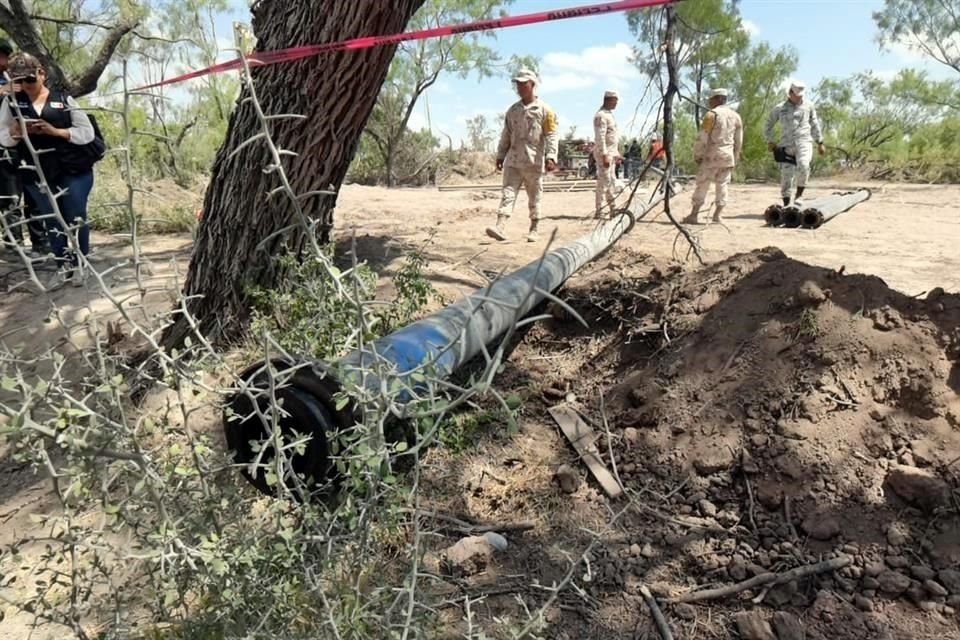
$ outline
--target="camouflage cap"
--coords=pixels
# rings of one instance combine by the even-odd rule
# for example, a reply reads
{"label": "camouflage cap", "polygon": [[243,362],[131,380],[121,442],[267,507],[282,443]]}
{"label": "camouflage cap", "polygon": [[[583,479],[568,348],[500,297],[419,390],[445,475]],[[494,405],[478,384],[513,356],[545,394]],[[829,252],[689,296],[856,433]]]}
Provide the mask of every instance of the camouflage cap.
{"label": "camouflage cap", "polygon": [[789,92],[797,96],[803,96],[806,86],[804,82],[796,81],[790,84]]}
{"label": "camouflage cap", "polygon": [[529,69],[520,69],[511,80],[515,83],[520,83],[531,82],[536,85],[538,83],[538,79],[536,73]]}
{"label": "camouflage cap", "polygon": [[22,52],[18,52],[11,57],[8,64],[8,73],[10,77],[15,80],[17,79],[36,75],[43,67],[39,60],[35,57],[27,53]]}

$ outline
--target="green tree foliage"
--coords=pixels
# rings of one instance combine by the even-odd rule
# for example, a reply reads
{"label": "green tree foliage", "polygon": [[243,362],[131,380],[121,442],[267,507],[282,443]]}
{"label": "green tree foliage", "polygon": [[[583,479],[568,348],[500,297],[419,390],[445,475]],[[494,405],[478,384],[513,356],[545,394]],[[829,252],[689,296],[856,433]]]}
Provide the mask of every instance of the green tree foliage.
{"label": "green tree foliage", "polygon": [[[488,77],[505,66],[505,62],[492,47],[482,43],[493,36],[490,32],[406,43],[399,47],[365,133],[373,142],[382,163],[382,181],[391,187],[417,169],[417,162],[412,166],[400,166],[398,159],[410,146],[406,141],[410,134],[408,126],[415,107],[425,92],[434,85],[443,74],[450,74],[464,78],[473,75]],[[468,22],[498,17],[505,14],[504,8],[514,0],[429,0],[410,22],[410,30],[431,28],[441,24]]]}
{"label": "green tree foliage", "polygon": [[[744,175],[762,175],[774,169],[761,134],[768,113],[782,97],[781,85],[797,68],[797,52],[787,48],[776,49],[764,42],[753,44],[741,18],[738,0],[705,0],[701,2],[680,3],[676,8],[678,20],[675,42],[682,71],[680,91],[684,104],[674,111],[676,138],[673,143],[674,157],[681,170],[691,172],[695,170],[692,153],[697,127],[705,110],[705,93],[712,86],[723,86],[731,90],[733,102],[744,122],[745,137],[740,169]],[[660,87],[665,86],[665,68],[661,44],[664,39],[664,23],[661,12],[643,11],[628,14],[628,24],[639,42],[635,48],[637,64],[641,71]]]}
{"label": "green tree foliage", "polygon": [[[677,32],[674,40],[680,65],[684,71],[681,92],[699,105],[704,103],[703,94],[709,88],[706,83],[722,68],[728,64],[735,53],[744,49],[749,43],[749,36],[742,25],[739,10],[739,0],[704,0],[699,2],[681,3],[676,7],[678,18]],[[639,11],[629,13],[627,19],[632,32],[638,39],[638,44],[635,48],[636,62],[643,73],[658,83],[661,88],[666,85],[666,70],[661,59],[664,25],[661,11]],[[695,115],[699,121],[700,110],[695,107]]]}
{"label": "green tree foliage", "polygon": [[873,14],[879,30],[879,39],[881,44],[888,47],[897,44],[904,45],[960,73],[960,0],[885,0],[883,9]]}
{"label": "green tree foliage", "polygon": [[744,123],[744,142],[740,166],[741,173],[748,176],[759,176],[766,175],[775,169],[763,139],[763,129],[769,112],[786,97],[782,88],[784,80],[797,68],[797,53],[789,49],[775,49],[765,42],[748,46],[734,55],[733,63],[720,70],[714,78],[717,83],[731,88],[738,103],[736,107]]}
{"label": "green tree foliage", "polygon": [[868,72],[843,79],[825,79],[817,88],[818,105],[833,163],[836,168],[864,170],[869,177],[893,177],[911,180],[938,181],[955,181],[960,179],[956,158],[960,156],[960,118],[951,107],[943,105],[945,91],[948,96],[950,88],[943,83],[930,81],[923,74],[913,70],[904,70],[888,82]]}
{"label": "green tree foliage", "polygon": [[467,144],[468,150],[478,152],[489,151],[492,145],[497,140],[497,132],[486,116],[482,114],[479,114],[467,120],[466,124],[468,137]]}
{"label": "green tree foliage", "polygon": [[[904,46],[941,64],[960,74],[960,0],[886,0],[883,10],[873,13],[879,31],[878,38],[882,46],[889,48],[896,45]],[[948,107],[954,110],[960,110],[960,75],[951,81],[932,82],[923,74],[911,73],[899,79],[897,88],[913,101],[932,107]]]}

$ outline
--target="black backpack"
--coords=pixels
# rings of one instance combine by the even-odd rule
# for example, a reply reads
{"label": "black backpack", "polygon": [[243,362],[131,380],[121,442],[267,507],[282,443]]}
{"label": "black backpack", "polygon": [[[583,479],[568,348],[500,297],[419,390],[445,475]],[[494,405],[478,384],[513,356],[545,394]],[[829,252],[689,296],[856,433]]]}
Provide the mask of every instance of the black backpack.
{"label": "black backpack", "polygon": [[[60,164],[63,170],[72,174],[86,173],[92,169],[94,165],[105,157],[107,148],[96,119],[91,113],[87,115],[94,131],[94,140],[85,145],[75,145],[67,143],[60,159]],[[61,100],[66,104],[66,96],[64,95]]]}

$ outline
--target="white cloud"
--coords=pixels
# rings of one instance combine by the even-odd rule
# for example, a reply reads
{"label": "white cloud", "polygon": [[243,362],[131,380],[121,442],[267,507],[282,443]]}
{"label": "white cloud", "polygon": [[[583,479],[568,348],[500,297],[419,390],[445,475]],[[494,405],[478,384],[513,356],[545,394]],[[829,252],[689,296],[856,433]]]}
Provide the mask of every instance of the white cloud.
{"label": "white cloud", "polygon": [[542,89],[544,93],[553,93],[583,89],[589,88],[597,85],[600,80],[596,77],[592,77],[580,74],[570,73],[562,73],[554,75],[545,75],[542,82]]}
{"label": "white cloud", "polygon": [[758,25],[754,22],[748,19],[741,19],[741,26],[746,33],[753,37],[759,35],[761,30]]}
{"label": "white cloud", "polygon": [[543,57],[542,72],[542,89],[544,94],[556,93],[594,88],[601,91],[608,88],[620,89],[639,78],[639,72],[633,64],[633,50],[628,44],[620,42],[609,46],[589,47],[577,53],[565,52],[550,52]]}
{"label": "white cloud", "polygon": [[875,77],[885,82],[888,82],[894,79],[900,72],[900,70],[890,69],[875,71],[872,72]]}

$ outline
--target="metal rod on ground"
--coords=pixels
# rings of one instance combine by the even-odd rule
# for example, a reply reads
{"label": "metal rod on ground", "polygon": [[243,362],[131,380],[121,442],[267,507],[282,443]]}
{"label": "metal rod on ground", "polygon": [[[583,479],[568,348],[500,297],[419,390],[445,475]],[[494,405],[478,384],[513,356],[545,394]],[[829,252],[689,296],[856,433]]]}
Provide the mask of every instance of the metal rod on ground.
{"label": "metal rod on ground", "polygon": [[[236,452],[236,462],[245,465],[244,476],[261,491],[270,495],[275,491],[259,468],[251,475],[249,465],[258,458],[255,449],[268,439],[263,416],[277,415],[276,420],[287,442],[292,441],[300,434],[312,435],[304,453],[291,459],[292,470],[321,485],[335,476],[335,466],[330,457],[330,441],[338,431],[352,428],[357,422],[356,404],[337,402],[344,391],[367,392],[377,398],[383,389],[418,389],[423,376],[444,380],[531,311],[578,270],[607,250],[635,225],[635,215],[622,209],[609,220],[599,224],[592,233],[553,251],[517,271],[430,316],[409,325],[345,357],[333,365],[304,357],[295,363],[280,359],[257,364],[240,375],[252,392],[235,394],[227,403],[223,424],[228,446]],[[401,410],[411,400],[409,392],[390,399],[393,406]],[[283,408],[283,416],[270,403],[270,388]],[[277,386],[275,378],[286,378]],[[254,396],[253,390],[265,391]]]}
{"label": "metal rod on ground", "polygon": [[857,205],[870,199],[872,192],[868,189],[860,189],[860,190],[842,193],[836,193],[829,197],[818,199],[809,203],[802,214],[801,224],[805,229],[816,229],[838,216],[852,209]]}

